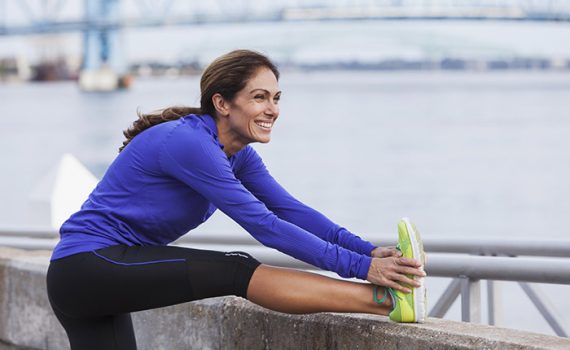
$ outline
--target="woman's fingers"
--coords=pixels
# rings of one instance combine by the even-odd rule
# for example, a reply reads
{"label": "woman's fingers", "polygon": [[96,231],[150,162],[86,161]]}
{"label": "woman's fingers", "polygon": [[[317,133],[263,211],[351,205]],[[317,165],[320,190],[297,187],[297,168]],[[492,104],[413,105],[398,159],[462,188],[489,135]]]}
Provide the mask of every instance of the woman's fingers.
{"label": "woman's fingers", "polygon": [[400,257],[402,253],[393,246],[389,246],[391,247],[387,247],[381,251],[381,257],[389,257],[391,256]]}
{"label": "woman's fingers", "polygon": [[398,281],[409,285],[413,287],[421,287],[420,283],[413,278],[405,274],[420,276],[423,277],[425,274],[420,270],[414,268],[408,267],[400,267],[388,273],[386,277],[390,280],[394,281]]}
{"label": "woman's fingers", "polygon": [[423,271],[417,268],[402,266],[400,266],[396,271],[400,273],[412,275],[420,277],[425,277],[426,275],[427,274]]}
{"label": "woman's fingers", "polygon": [[383,258],[393,256],[398,257],[402,255],[400,251],[394,246],[388,246],[386,247],[378,247],[372,251],[371,257]]}
{"label": "woman's fingers", "polygon": [[386,282],[386,287],[389,287],[393,289],[401,291],[405,293],[411,293],[411,289],[400,284],[396,282],[390,281],[387,284]]}
{"label": "woman's fingers", "polygon": [[421,285],[419,282],[403,274],[396,274],[393,279],[409,285],[415,287],[420,287]]}
{"label": "woman's fingers", "polygon": [[403,257],[401,257],[396,260],[396,264],[401,265],[407,266],[418,267],[422,266],[422,264],[419,260]]}

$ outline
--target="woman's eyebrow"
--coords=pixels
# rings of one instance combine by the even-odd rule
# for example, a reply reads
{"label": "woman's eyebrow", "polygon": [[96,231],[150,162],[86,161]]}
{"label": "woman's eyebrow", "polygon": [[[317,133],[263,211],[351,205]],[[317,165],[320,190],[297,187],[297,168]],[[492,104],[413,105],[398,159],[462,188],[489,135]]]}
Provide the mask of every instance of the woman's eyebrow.
{"label": "woman's eyebrow", "polygon": [[[250,94],[258,90],[263,91],[265,93],[270,94],[270,91],[269,91],[265,89],[259,88],[257,88],[252,90],[251,89]],[[282,91],[278,91],[274,94],[280,94],[281,92]]]}

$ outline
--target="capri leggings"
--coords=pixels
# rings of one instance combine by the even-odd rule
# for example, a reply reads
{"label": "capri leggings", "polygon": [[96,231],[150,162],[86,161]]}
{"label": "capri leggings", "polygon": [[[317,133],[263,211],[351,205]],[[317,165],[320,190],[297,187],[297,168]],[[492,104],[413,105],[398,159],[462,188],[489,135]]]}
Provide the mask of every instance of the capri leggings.
{"label": "capri leggings", "polygon": [[119,245],[88,252],[76,254],[52,261],[49,267],[47,278],[48,297],[56,316],[65,329],[70,341],[71,349],[137,349],[130,313],[137,311],[167,306],[210,297],[234,295],[246,298],[247,290],[251,277],[260,263],[248,254],[241,252],[220,252],[169,246],[130,246]]}

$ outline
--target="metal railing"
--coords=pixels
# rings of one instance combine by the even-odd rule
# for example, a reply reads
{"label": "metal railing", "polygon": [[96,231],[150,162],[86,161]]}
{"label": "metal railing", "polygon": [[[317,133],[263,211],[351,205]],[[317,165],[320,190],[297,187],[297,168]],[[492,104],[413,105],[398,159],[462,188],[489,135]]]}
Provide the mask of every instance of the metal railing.
{"label": "metal railing", "polygon": [[[569,334],[556,310],[537,286],[530,283],[545,283],[570,285],[570,240],[551,240],[519,239],[515,240],[487,238],[467,239],[436,237],[424,237],[424,248],[429,254],[425,269],[429,276],[453,278],[429,313],[431,317],[444,317],[457,298],[461,295],[461,321],[481,323],[481,280],[487,280],[487,308],[489,325],[495,325],[497,317],[497,285],[494,281],[516,281],[558,336],[567,337]],[[269,248],[263,246],[245,233],[239,234],[194,234],[184,236],[174,244],[200,249],[215,250],[245,250],[264,263],[279,266],[307,269],[314,269],[314,267]],[[58,232],[48,229],[0,229],[0,245],[24,249],[52,249],[58,240]],[[378,245],[395,245],[394,240],[386,237],[380,237],[373,241]]]}

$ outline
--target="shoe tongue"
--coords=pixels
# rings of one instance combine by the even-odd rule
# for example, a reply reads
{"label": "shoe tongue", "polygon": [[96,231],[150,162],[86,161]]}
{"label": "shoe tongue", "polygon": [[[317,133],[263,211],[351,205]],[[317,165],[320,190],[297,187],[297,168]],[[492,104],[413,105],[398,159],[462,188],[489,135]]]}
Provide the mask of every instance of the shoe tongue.
{"label": "shoe tongue", "polygon": [[396,303],[398,302],[398,298],[397,295],[392,288],[387,288],[390,296],[392,300],[392,309],[393,311],[396,307]]}

